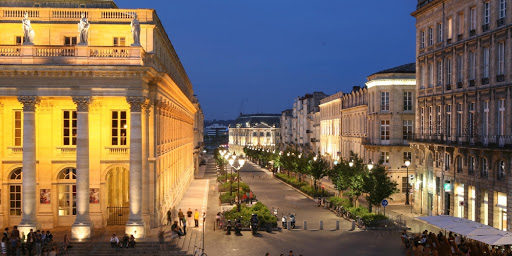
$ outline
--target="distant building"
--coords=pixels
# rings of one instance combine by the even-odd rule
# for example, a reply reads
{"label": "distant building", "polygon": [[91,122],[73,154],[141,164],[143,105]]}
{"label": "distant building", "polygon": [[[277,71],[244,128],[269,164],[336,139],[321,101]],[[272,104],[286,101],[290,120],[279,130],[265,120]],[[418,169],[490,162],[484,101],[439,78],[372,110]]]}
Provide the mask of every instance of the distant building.
{"label": "distant building", "polygon": [[321,155],[328,157],[332,160],[338,159],[341,155],[341,116],[342,102],[343,92],[339,92],[329,96],[321,100],[319,105],[320,111],[320,151]]}
{"label": "distant building", "polygon": [[511,61],[512,43],[510,32],[512,17],[510,10],[510,1],[469,0],[463,1],[448,0],[442,1],[431,1],[421,0],[412,15],[416,18],[417,105],[415,135],[412,145],[417,153],[417,179],[414,192],[415,199],[414,208],[416,212],[431,215],[445,214],[469,219],[504,230],[512,230],[512,197],[510,193],[512,181],[511,169],[512,163],[512,69]]}
{"label": "distant building", "polygon": [[313,153],[317,153],[316,149],[313,146],[313,142],[317,142],[314,134],[315,124],[314,125],[315,117],[315,113],[319,111],[320,100],[328,96],[322,92],[314,92],[297,98],[294,102],[292,111],[291,128],[291,145],[298,150],[302,152]]}
{"label": "distant building", "polygon": [[202,152],[204,148],[204,114],[198,100],[196,95],[194,95],[193,103],[196,109],[194,120],[194,130],[193,128],[194,134],[194,173],[197,174],[199,170],[199,164],[201,160]]}
{"label": "distant building", "polygon": [[284,150],[288,147],[294,145],[293,143],[292,128],[293,110],[292,109],[288,109],[283,111],[282,111],[280,123],[280,150]]}
{"label": "distant building", "polygon": [[280,131],[280,114],[253,114],[251,115],[241,115],[236,119],[233,127],[229,127],[229,148],[231,152],[236,152],[237,155],[244,155],[243,148],[247,146],[261,147],[273,150],[279,145]]}
{"label": "distant building", "polygon": [[228,134],[228,126],[217,124],[212,124],[212,125],[205,127],[205,132],[207,136],[214,136],[212,137],[219,136],[227,136]]}

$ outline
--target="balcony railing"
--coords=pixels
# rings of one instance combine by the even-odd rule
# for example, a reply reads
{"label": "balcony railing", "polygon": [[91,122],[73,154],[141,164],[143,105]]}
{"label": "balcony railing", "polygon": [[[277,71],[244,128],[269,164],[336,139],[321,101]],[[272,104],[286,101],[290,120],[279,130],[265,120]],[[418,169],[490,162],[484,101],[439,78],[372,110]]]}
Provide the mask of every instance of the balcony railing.
{"label": "balcony railing", "polygon": [[[379,138],[362,138],[362,143],[363,145],[372,146],[372,145],[379,146],[385,145],[386,146],[407,146],[409,145],[408,140],[405,140],[401,138],[386,140],[382,140]],[[412,140],[412,135],[411,138]]]}
{"label": "balcony railing", "polygon": [[476,35],[476,31],[477,30],[473,29],[469,31],[469,35],[471,36],[475,36]]}
{"label": "balcony railing", "polygon": [[486,24],[482,25],[482,31],[485,32],[489,30],[490,29],[490,25],[489,24]]}
{"label": "balcony railing", "polygon": [[139,46],[134,47],[84,46],[45,46],[24,45],[20,46],[0,46],[0,64],[48,64],[87,65],[135,65],[142,66],[146,61],[148,65],[154,65],[147,56],[144,50]]}
{"label": "balcony railing", "polygon": [[15,146],[13,147],[8,147],[8,148],[10,151],[12,155],[22,155],[23,153],[23,147],[21,146]]}
{"label": "balcony railing", "polygon": [[452,136],[448,136],[444,134],[431,134],[433,135],[425,134],[414,134],[413,139],[410,141],[417,142],[430,143],[439,144],[467,146],[481,146],[485,147],[508,148],[512,148],[512,135],[468,135]]}
{"label": "balcony railing", "polygon": [[497,20],[497,27],[499,27],[505,25],[505,22],[506,18],[501,18]]}
{"label": "balcony railing", "polygon": [[106,150],[108,155],[123,156],[127,156],[129,151],[129,147],[127,146],[108,146],[110,147],[105,147]]}
{"label": "balcony railing", "polygon": [[64,146],[62,147],[57,147],[58,150],[60,155],[65,155],[63,156],[70,155],[76,155],[76,146]]}

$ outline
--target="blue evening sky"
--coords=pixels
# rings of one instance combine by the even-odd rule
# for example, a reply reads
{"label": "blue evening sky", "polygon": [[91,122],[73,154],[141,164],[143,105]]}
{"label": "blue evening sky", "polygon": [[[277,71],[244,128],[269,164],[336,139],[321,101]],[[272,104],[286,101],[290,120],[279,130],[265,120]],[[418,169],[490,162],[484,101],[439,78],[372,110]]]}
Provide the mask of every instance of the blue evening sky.
{"label": "blue evening sky", "polygon": [[415,10],[417,1],[413,0],[269,0],[116,0],[119,8],[150,8],[156,10],[193,85],[207,119],[234,119],[241,113],[280,113],[283,109],[291,108],[295,98],[309,92],[320,91],[330,94],[340,91],[349,92],[353,86],[363,86],[367,76],[378,71],[415,61],[415,19],[409,15]]}

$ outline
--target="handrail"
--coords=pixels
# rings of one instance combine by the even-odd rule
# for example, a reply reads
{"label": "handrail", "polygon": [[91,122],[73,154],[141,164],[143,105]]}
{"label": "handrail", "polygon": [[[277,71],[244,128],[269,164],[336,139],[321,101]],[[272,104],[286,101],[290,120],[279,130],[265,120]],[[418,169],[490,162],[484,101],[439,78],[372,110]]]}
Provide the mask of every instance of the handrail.
{"label": "handrail", "polygon": [[86,8],[82,9],[72,8],[47,8],[25,7],[0,7],[0,20],[22,20],[26,11],[31,21],[68,21],[72,20],[78,22],[83,12],[90,22],[122,21],[128,22],[132,20],[135,13],[136,13],[140,22],[155,22],[156,20],[153,14],[155,10],[149,9],[100,9]]}

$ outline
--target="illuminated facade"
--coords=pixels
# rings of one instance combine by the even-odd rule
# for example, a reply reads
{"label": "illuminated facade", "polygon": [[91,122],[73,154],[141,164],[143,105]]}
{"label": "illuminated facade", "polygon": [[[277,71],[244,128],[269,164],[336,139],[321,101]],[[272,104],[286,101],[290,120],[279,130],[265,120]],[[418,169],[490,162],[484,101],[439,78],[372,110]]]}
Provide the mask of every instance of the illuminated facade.
{"label": "illuminated facade", "polygon": [[328,157],[333,160],[339,158],[341,151],[341,114],[342,100],[343,92],[339,92],[329,96],[321,100],[319,105],[320,113],[320,149],[321,155]]}
{"label": "illuminated facade", "polygon": [[281,115],[280,126],[280,150],[284,151],[288,147],[292,146],[293,144],[292,127],[293,111],[292,109],[289,109],[282,111]]}
{"label": "illuminated facade", "polygon": [[[0,221],[2,226],[18,225],[26,233],[29,228],[50,229],[59,226],[72,226],[72,237],[78,239],[90,237],[91,229],[113,224],[126,225],[126,233],[142,238],[148,228],[157,227],[165,221],[167,211],[178,203],[193,178],[194,168],[194,149],[200,142],[199,134],[194,134],[194,127],[203,117],[195,115],[200,108],[193,96],[192,85],[155,11],[148,9],[118,9],[112,1],[98,0],[70,1],[1,1],[0,6],[0,107],[0,169],[2,175]],[[25,11],[32,22],[29,35],[33,42],[27,43],[21,24]],[[82,18],[88,30],[78,35],[77,24]],[[120,213],[128,218],[115,222]],[[139,21],[133,20],[136,13]],[[80,43],[85,38],[87,43]]]}
{"label": "illuminated facade", "polygon": [[314,116],[316,112],[319,112],[319,108],[320,100],[328,96],[322,92],[313,92],[313,93],[305,95],[296,99],[293,106],[292,113],[292,120],[291,118],[292,126],[292,145],[296,147],[296,149],[302,152],[306,152],[315,153],[312,142],[315,142],[314,129]]}
{"label": "illuminated facade", "polygon": [[229,150],[236,153],[238,155],[244,155],[243,148],[247,146],[259,147],[274,150],[279,143],[280,134],[280,114],[254,114],[250,115],[241,115],[236,119],[233,127],[229,127]]}
{"label": "illuminated facade", "polygon": [[346,160],[350,160],[350,150],[366,161],[367,162],[369,160],[365,149],[363,143],[367,136],[368,132],[368,126],[367,122],[368,114],[368,103],[367,88],[354,87],[352,92],[344,94],[342,98],[341,123],[341,157]]}
{"label": "illuminated facade", "polygon": [[416,20],[417,105],[415,135],[412,145],[418,155],[417,181],[415,185],[415,211],[429,215],[445,214],[466,218],[504,230],[511,230],[512,225],[511,215],[507,212],[512,206],[511,186],[512,146],[512,89],[511,82],[512,67],[511,63],[512,41],[510,37],[510,27],[512,20],[510,9],[510,1],[501,0],[491,1],[460,1],[448,0],[446,1],[418,1],[418,9],[412,13]]}

